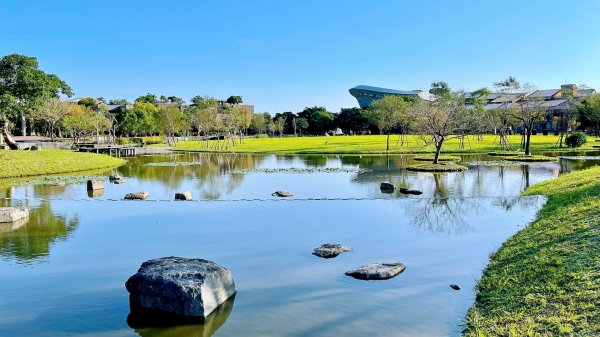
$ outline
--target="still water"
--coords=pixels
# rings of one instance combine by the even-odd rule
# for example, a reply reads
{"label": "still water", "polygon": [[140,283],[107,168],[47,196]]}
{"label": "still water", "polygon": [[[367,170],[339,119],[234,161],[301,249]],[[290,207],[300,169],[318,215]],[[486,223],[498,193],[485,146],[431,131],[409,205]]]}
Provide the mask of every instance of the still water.
{"label": "still water", "polygon": [[[106,177],[103,194],[87,195],[84,176],[14,181],[0,188],[0,205],[28,205],[32,212],[28,222],[0,226],[0,336],[381,336],[459,336],[466,311],[474,301],[474,286],[493,250],[533,219],[545,200],[540,197],[518,197],[525,187],[569,171],[600,163],[596,161],[577,159],[527,165],[496,162],[485,156],[464,156],[462,161],[470,166],[468,172],[441,174],[407,172],[404,167],[411,162],[411,156],[287,156],[263,155],[171,154],[131,158],[126,165],[115,170],[91,174],[104,177],[115,171],[126,178],[126,184],[110,184]],[[124,283],[143,261],[164,256],[201,257],[231,269],[239,292],[201,325],[159,326],[129,318],[130,309]],[[398,261],[407,265],[405,273],[387,281],[359,281],[344,275],[345,271],[369,262]],[[352,246],[355,250],[333,259],[320,259],[311,255],[312,249],[329,241]],[[423,191],[423,195],[382,194],[378,188],[381,180]],[[149,191],[151,200],[143,202],[121,201],[126,192]],[[191,191],[195,202],[172,202],[173,194],[185,190]],[[282,189],[291,191],[295,196],[287,201],[273,198],[271,192]],[[458,283],[463,289],[455,292],[448,285]]]}

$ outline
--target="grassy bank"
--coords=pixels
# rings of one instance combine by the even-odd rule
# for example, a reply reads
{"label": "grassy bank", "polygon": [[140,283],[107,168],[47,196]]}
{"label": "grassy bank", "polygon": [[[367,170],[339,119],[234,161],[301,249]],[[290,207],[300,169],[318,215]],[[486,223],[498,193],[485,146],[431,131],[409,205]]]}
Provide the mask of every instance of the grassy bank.
{"label": "grassy bank", "polygon": [[[255,153],[362,153],[386,153],[386,135],[368,135],[364,136],[295,137],[271,138],[258,138],[244,139],[242,145],[238,143],[234,146],[230,146],[228,152]],[[493,135],[485,135],[482,140],[478,140],[474,137],[469,137],[464,143],[464,149],[458,139],[451,139],[444,144],[443,153],[482,153],[500,151],[499,138]],[[426,146],[420,136],[410,135],[406,137],[403,147],[399,145],[397,136],[392,136],[390,143],[390,153],[406,152],[413,153],[424,153],[434,151],[433,146]],[[531,147],[533,152],[568,150],[568,148],[560,149],[557,145],[558,136],[547,136],[537,135],[532,137]],[[202,151],[211,152],[215,151],[211,140],[208,149],[205,142],[189,141],[187,142],[180,142],[176,145],[175,150],[192,151]],[[521,137],[519,135],[509,136],[509,141],[512,150],[516,151],[519,147]],[[595,137],[588,137],[588,142],[580,150],[593,150]]]}
{"label": "grassy bank", "polygon": [[103,168],[115,167],[123,164],[125,160],[102,155],[76,152],[65,150],[55,150],[45,149],[40,151],[22,151],[4,150],[0,151],[0,179],[53,174],[93,170]]}
{"label": "grassy bank", "polygon": [[525,195],[543,194],[549,197],[548,201],[534,222],[505,242],[501,248],[491,256],[491,261],[480,280],[475,304],[468,312],[465,336],[474,337],[501,336],[600,336],[600,166],[587,170],[571,173],[534,186],[525,191]]}

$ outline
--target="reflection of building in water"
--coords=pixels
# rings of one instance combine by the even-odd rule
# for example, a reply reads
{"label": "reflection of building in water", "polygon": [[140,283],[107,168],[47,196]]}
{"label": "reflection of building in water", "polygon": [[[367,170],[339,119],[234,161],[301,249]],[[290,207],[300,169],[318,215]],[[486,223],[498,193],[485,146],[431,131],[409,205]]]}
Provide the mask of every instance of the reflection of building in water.
{"label": "reflection of building in water", "polygon": [[49,201],[42,201],[38,206],[30,207],[30,216],[26,223],[13,228],[9,231],[4,231],[0,230],[0,256],[9,259],[15,259],[20,262],[33,262],[49,255],[51,246],[58,241],[65,241],[79,225],[79,220],[77,216],[69,218],[63,215],[55,214]]}
{"label": "reflection of building in water", "polygon": [[132,329],[142,337],[177,337],[181,336],[210,337],[224,324],[232,310],[234,304],[235,294],[222,304],[201,322],[194,323],[180,317],[159,312],[135,307],[131,307],[131,312],[127,318],[127,322]]}

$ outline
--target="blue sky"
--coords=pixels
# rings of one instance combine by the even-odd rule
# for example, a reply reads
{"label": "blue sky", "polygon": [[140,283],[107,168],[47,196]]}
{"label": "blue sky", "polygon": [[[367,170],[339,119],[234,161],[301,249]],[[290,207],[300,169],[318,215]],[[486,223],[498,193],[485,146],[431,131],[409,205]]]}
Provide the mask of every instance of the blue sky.
{"label": "blue sky", "polygon": [[541,88],[554,88],[564,83],[582,83],[600,89],[600,0],[563,1],[543,0],[537,1],[368,1],[364,0],[174,1],[37,1],[3,0],[0,4],[0,56],[15,52],[37,57],[44,71],[57,74],[71,85],[77,96],[133,99],[148,92],[180,96],[187,100],[197,94],[225,98],[231,95],[240,95],[260,112],[301,111],[305,106],[322,105],[335,112],[342,107],[358,106],[348,89],[359,84],[405,89],[427,89],[432,81],[446,80],[453,88],[471,90],[486,86],[512,75],[522,82],[530,82]]}

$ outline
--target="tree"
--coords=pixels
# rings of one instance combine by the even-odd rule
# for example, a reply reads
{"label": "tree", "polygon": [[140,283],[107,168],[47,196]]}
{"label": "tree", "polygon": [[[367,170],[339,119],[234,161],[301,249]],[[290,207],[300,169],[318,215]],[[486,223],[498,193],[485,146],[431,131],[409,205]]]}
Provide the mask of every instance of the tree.
{"label": "tree", "polygon": [[500,108],[494,110],[496,125],[495,124],[500,136],[500,144],[503,150],[507,150],[509,145],[508,142],[508,135],[511,122],[511,114],[513,114],[516,108],[514,104],[518,95],[517,91],[520,89],[520,84],[514,76],[509,76],[507,79],[494,83],[494,88],[500,92],[501,96],[498,98],[501,102]]}
{"label": "tree", "polygon": [[371,109],[371,118],[373,122],[379,129],[382,134],[387,134],[386,143],[386,151],[389,151],[389,141],[391,132],[393,128],[404,123],[408,123],[409,105],[402,97],[394,95],[387,95],[382,98],[372,103],[370,107]]}
{"label": "tree", "polygon": [[134,109],[127,109],[118,112],[116,118],[117,123],[119,126],[117,131],[121,134],[137,135],[154,133],[158,131],[158,123],[156,120],[156,115],[158,114],[158,110],[156,106],[150,103],[140,102],[135,102],[133,108]]}
{"label": "tree", "polygon": [[302,135],[302,131],[307,129],[309,126],[309,125],[308,121],[304,118],[300,118],[302,117],[295,119],[296,126],[297,128],[300,132]]}
{"label": "tree", "polygon": [[235,105],[243,103],[243,101],[242,96],[230,96],[226,101],[228,104]]}
{"label": "tree", "polygon": [[156,95],[150,93],[146,94],[146,95],[138,97],[135,101],[136,102],[141,102],[148,103],[156,105],[158,102]]}
{"label": "tree", "polygon": [[[530,144],[531,133],[537,122],[543,121],[546,114],[546,109],[544,99],[528,98],[526,95],[523,102],[519,104],[517,109],[514,109],[513,117],[523,123],[525,139],[524,142],[525,155],[531,155]],[[531,94],[537,90],[530,84],[526,84],[524,87],[526,93]]]}
{"label": "tree", "polygon": [[60,99],[56,98],[50,98],[42,108],[33,112],[33,116],[38,119],[40,119],[47,123],[52,141],[56,140],[55,139],[55,129],[57,125],[69,112],[69,103],[63,103]]}
{"label": "tree", "polygon": [[307,130],[310,134],[317,135],[322,135],[326,131],[330,129],[333,125],[334,115],[323,107],[314,106],[305,108],[302,112],[298,113],[298,117],[305,118],[308,122],[309,126]]}
{"label": "tree", "polygon": [[411,114],[415,120],[417,130],[421,135],[430,137],[435,147],[435,155],[433,161],[434,164],[438,164],[439,158],[443,144],[446,140],[459,137],[463,133],[467,126],[463,124],[467,121],[463,116],[468,115],[464,102],[462,93],[458,92],[451,92],[442,96],[437,96],[435,101],[431,102],[427,101],[420,101],[413,104],[411,108]]}
{"label": "tree", "polygon": [[96,100],[90,97],[84,97],[77,102],[77,104],[90,108],[96,106],[97,104]]}
{"label": "tree", "polygon": [[102,103],[106,103],[106,99],[103,97],[97,97],[96,100]]}
{"label": "tree", "polygon": [[193,106],[185,111],[188,115],[192,126],[197,129],[198,141],[200,141],[200,132],[204,133],[206,140],[206,148],[210,144],[208,143],[209,139],[208,132],[215,127],[218,116],[217,111],[218,103],[214,98],[197,96],[192,99]]}
{"label": "tree", "polygon": [[581,110],[583,117],[587,120],[593,125],[595,125],[595,130],[596,136],[600,136],[600,94],[596,94],[585,97],[583,101],[580,103],[579,108]]}
{"label": "tree", "polygon": [[369,116],[368,112],[363,109],[359,108],[342,108],[335,118],[334,123],[335,125],[348,133],[355,133],[363,131],[369,129]]}
{"label": "tree", "polygon": [[[167,102],[176,103],[177,105],[181,105],[185,103],[185,102],[182,98],[175,96],[171,96],[167,97]],[[163,98],[164,96],[161,96],[161,100]]]}
{"label": "tree", "polygon": [[286,121],[286,119],[282,116],[278,117],[277,116],[274,120],[275,130],[277,132],[279,132],[281,138],[282,136]]}
{"label": "tree", "polygon": [[[36,109],[42,106],[49,98],[58,97],[60,93],[70,97],[73,95],[72,89],[62,80],[57,76],[52,74],[48,74],[39,69],[39,63],[35,57],[30,57],[18,54],[11,54],[5,56],[0,59],[0,96],[5,103],[0,108],[10,108],[11,110],[2,114],[5,116],[12,116],[19,115],[21,123],[21,134],[26,136],[27,132],[26,118]],[[11,102],[14,104],[6,104],[6,102]]]}
{"label": "tree", "polygon": [[189,123],[186,119],[182,111],[178,107],[172,106],[163,106],[158,109],[157,119],[160,129],[166,136],[168,146],[173,146],[175,143],[175,134],[189,127]]}
{"label": "tree", "polygon": [[[251,132],[255,134],[260,134],[264,132],[266,123],[264,114],[254,114],[252,117],[252,121],[250,127]],[[270,116],[269,119],[270,121]]]}
{"label": "tree", "polygon": [[96,135],[96,144],[100,144],[100,133],[110,129],[112,124],[110,119],[105,115],[105,111],[101,110],[95,110],[85,109],[85,118],[89,124],[94,130]]}

